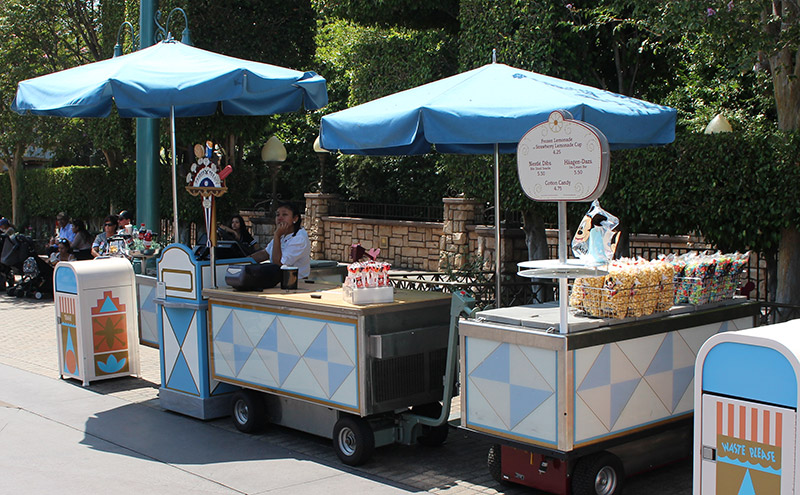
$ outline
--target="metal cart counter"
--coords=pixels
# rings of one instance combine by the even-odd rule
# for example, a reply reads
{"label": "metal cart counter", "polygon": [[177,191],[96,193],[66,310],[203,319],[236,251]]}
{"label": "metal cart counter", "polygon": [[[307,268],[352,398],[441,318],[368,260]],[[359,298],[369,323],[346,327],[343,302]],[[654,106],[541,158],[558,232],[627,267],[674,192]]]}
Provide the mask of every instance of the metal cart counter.
{"label": "metal cart counter", "polygon": [[[688,423],[693,411],[693,384],[695,356],[703,343],[715,333],[754,327],[759,304],[740,299],[702,306],[676,306],[666,312],[638,318],[604,319],[568,315],[569,332],[559,334],[559,308],[556,304],[504,308],[477,313],[476,318],[461,320],[459,327],[462,384],[462,426],[498,439],[503,445],[503,462],[493,468],[490,454],[490,469],[496,477],[557,493],[568,493],[568,479],[573,473],[572,461],[681,422]],[[525,462],[513,463],[508,457],[517,454]],[[587,473],[592,481],[599,474]]]}
{"label": "metal cart counter", "polygon": [[365,416],[411,405],[438,401],[442,395],[442,383],[431,378],[443,375],[446,355],[450,297],[442,293],[395,290],[395,302],[360,306],[347,303],[342,298],[341,286],[301,281],[297,290],[268,289],[262,292],[238,292],[231,289],[203,289],[203,295],[208,301],[212,377],[217,380],[290,397]]}

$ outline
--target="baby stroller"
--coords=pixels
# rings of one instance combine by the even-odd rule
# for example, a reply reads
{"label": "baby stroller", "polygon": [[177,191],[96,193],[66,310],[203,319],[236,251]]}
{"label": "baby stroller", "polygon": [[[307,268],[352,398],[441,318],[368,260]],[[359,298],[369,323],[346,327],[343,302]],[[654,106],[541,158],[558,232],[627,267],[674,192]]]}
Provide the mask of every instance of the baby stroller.
{"label": "baby stroller", "polygon": [[53,289],[53,268],[38,256],[35,249],[35,245],[31,238],[20,234],[16,234],[6,238],[0,256],[0,264],[10,268],[11,272],[23,276],[18,282],[7,289],[7,294],[19,297],[34,297],[41,300],[45,295],[52,295]]}

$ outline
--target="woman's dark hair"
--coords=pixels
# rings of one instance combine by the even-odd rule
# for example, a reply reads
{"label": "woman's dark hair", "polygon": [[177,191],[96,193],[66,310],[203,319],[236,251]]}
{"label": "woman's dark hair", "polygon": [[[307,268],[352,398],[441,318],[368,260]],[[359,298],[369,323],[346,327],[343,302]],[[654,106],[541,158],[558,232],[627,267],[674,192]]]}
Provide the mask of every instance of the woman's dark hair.
{"label": "woman's dark hair", "polygon": [[73,228],[76,232],[77,233],[86,231],[86,227],[85,223],[81,220],[80,219],[76,219],[72,221]]}
{"label": "woman's dark hair", "polygon": [[112,223],[116,225],[114,226],[118,226],[118,216],[113,214],[106,216],[103,223]]}
{"label": "woman's dark hair", "polygon": [[59,246],[60,245],[65,245],[68,253],[72,253],[73,251],[69,240],[64,238],[63,238],[58,241]]}
{"label": "woman's dark hair", "polygon": [[239,226],[238,232],[241,238],[242,234],[247,233],[249,233],[249,231],[242,216],[237,214],[238,215],[233,215],[231,219],[231,226],[232,224],[233,219],[238,219],[240,227]]}
{"label": "woman's dark hair", "polygon": [[302,221],[302,216],[298,208],[295,204],[288,202],[281,202],[276,206],[276,211],[280,208],[285,208],[291,211],[293,216],[297,216],[298,220],[293,224],[294,230],[293,235],[297,233],[301,227]]}

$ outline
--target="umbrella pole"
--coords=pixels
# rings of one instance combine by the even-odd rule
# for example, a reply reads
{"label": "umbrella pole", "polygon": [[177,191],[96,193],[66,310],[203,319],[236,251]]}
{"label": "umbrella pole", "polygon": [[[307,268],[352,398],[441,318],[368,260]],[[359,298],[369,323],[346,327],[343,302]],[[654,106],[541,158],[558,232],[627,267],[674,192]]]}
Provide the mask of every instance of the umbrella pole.
{"label": "umbrella pole", "polygon": [[174,104],[170,110],[171,138],[172,160],[172,187],[173,209],[173,242],[178,243],[179,241],[178,213],[177,198],[176,157],[175,115]]}
{"label": "umbrella pole", "polygon": [[496,142],[494,145],[494,184],[495,222],[495,274],[496,298],[495,307],[502,307],[501,298],[501,250],[500,227],[500,205],[499,184],[500,180],[499,175],[499,146]]}

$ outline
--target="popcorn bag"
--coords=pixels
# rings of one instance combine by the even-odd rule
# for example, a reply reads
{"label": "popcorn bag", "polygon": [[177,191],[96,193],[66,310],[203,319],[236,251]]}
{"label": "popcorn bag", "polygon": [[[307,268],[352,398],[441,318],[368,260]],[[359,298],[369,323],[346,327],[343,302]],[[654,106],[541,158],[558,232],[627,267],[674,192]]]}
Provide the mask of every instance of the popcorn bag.
{"label": "popcorn bag", "polygon": [[605,211],[600,205],[598,200],[595,200],[581,222],[574,236],[571,244],[573,255],[581,260],[585,265],[594,266],[606,264],[613,259],[619,234],[616,229],[619,225],[618,218]]}

